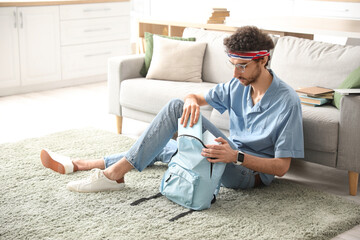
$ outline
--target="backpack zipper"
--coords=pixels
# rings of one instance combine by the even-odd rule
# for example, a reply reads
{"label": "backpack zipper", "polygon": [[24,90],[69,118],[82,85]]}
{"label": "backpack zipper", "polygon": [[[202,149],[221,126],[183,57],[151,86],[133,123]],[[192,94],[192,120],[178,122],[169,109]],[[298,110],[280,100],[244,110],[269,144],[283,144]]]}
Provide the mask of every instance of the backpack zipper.
{"label": "backpack zipper", "polygon": [[[186,134],[182,134],[177,137],[179,137],[184,136],[194,138],[198,140],[203,146],[205,148],[207,148],[203,142],[202,141],[202,140],[194,136]],[[176,151],[171,157],[172,159],[178,152],[178,148]]]}
{"label": "backpack zipper", "polygon": [[192,135],[184,134],[177,136],[179,137],[184,136],[194,138],[198,140],[203,146],[205,148],[207,148],[201,139],[199,139],[199,138]]}
{"label": "backpack zipper", "polygon": [[[186,134],[182,134],[177,137],[179,137],[184,136],[193,138],[197,140],[202,144],[204,148],[207,148],[203,142],[202,140],[197,137],[190,135]],[[212,176],[213,168],[213,164],[211,161],[210,163],[210,179]],[[177,150],[173,156],[179,151]],[[215,158],[211,158],[209,159],[213,159]]]}

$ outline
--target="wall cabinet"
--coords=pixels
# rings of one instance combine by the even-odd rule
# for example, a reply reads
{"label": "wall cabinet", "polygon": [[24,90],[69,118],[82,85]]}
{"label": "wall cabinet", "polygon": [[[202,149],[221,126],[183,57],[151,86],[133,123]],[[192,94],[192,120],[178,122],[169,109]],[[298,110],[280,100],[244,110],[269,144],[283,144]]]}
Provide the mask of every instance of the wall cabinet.
{"label": "wall cabinet", "polygon": [[107,70],[107,59],[114,56],[131,54],[130,37],[130,2],[117,2],[44,6],[20,7],[0,7],[0,96],[59,87],[68,86],[85,83],[106,80]]}

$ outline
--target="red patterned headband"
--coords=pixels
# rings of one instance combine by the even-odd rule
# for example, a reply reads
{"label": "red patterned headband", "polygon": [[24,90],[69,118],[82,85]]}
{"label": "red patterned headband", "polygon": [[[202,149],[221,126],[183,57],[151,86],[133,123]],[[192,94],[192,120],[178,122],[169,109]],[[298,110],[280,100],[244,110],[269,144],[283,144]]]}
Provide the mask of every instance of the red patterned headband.
{"label": "red patterned headband", "polygon": [[256,51],[238,52],[227,52],[228,56],[231,58],[241,59],[246,60],[252,60],[264,57],[264,56],[268,56],[270,55],[269,51],[265,50],[259,50],[261,51]]}

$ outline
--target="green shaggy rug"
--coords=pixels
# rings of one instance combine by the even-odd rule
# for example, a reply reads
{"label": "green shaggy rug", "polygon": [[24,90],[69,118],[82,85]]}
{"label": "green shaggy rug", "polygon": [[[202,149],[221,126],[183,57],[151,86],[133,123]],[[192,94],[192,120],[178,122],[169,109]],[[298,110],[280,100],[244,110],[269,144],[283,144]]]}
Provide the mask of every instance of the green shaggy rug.
{"label": "green shaggy rug", "polygon": [[79,172],[68,175],[61,175],[43,167],[39,159],[40,149],[45,148],[74,157],[89,158],[96,158],[126,150],[131,146],[134,140],[123,136],[95,129],[83,129],[63,132],[39,138],[23,140],[19,142],[0,145],[0,239],[155,239],[330,239],[360,223],[360,206],[344,199],[284,180],[278,179],[269,187],[243,191],[222,188],[217,201],[210,209],[190,214],[174,222],[169,222],[169,219],[187,210],[163,197],[145,202],[137,206],[130,206],[131,202],[145,196],[150,196],[157,193],[162,175],[166,169],[166,165],[162,164],[152,166],[140,173],[132,170],[126,177],[127,186],[122,191],[97,193],[76,193],[66,190],[67,182],[89,176],[87,172]]}

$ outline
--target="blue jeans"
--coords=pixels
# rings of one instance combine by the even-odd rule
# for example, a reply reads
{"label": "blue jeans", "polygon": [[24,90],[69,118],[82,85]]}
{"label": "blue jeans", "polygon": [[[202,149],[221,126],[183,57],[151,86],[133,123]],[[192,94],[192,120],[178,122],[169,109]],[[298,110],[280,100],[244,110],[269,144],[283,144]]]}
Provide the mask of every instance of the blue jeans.
{"label": "blue jeans", "polygon": [[[160,161],[164,163],[169,163],[173,154],[177,151],[177,144],[175,140],[171,139],[173,135],[177,132],[178,126],[178,118],[182,117],[183,107],[183,100],[175,99],[169,102],[157,115],[146,130],[142,134],[131,148],[126,152],[105,157],[104,158],[106,168],[112,165],[124,157],[125,157],[132,166],[140,172],[148,166],[153,164],[157,161]],[[255,175],[257,173],[243,166],[231,163],[227,164],[221,180],[223,186],[230,188],[241,189],[253,188],[255,183]],[[233,149],[238,150],[237,146],[230,140],[208,120],[204,117],[202,118],[203,128],[203,133],[207,130],[212,133],[215,137],[222,137],[227,141]],[[265,185],[269,185],[273,179],[272,175],[264,174],[260,173],[261,180]]]}

